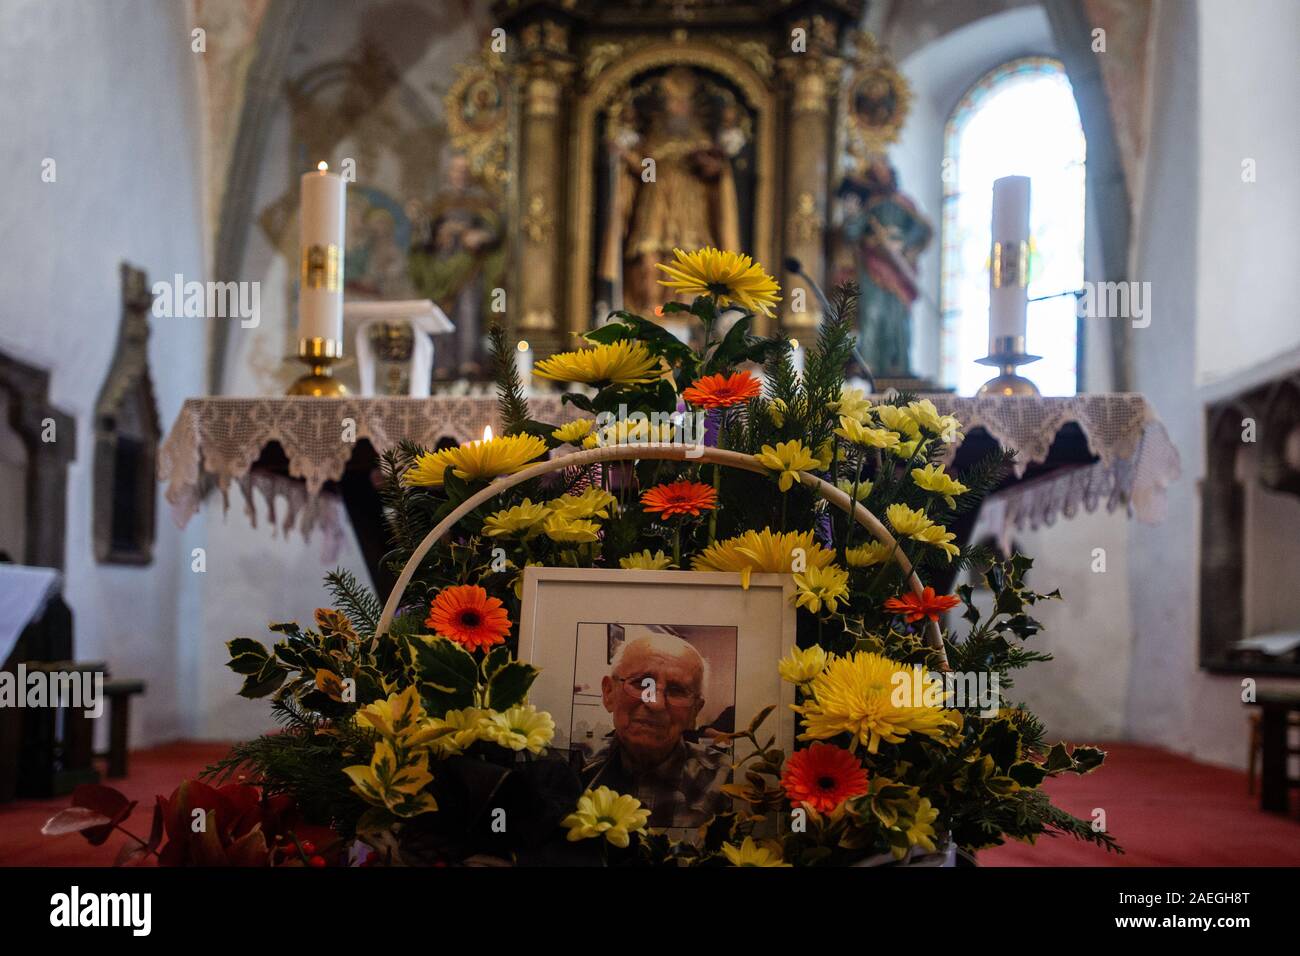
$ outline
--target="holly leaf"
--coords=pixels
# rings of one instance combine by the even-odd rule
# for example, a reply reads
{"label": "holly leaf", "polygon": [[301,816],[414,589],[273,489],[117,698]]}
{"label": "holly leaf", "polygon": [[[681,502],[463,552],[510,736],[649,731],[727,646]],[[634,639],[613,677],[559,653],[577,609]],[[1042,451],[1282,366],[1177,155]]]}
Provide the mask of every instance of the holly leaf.
{"label": "holly leaf", "polygon": [[494,710],[501,711],[522,703],[526,697],[528,691],[539,672],[537,668],[527,663],[511,661],[495,671],[488,681],[487,705]]}

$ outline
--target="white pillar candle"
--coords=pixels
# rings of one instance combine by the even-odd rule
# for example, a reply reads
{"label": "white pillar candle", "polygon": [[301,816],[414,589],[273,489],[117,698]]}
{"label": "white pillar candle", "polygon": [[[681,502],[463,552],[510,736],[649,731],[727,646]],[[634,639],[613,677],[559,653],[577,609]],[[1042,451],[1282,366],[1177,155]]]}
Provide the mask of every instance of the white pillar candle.
{"label": "white pillar candle", "polygon": [[1007,338],[1024,338],[1026,327],[1027,293],[1026,276],[1030,215],[1030,178],[1022,176],[1008,176],[996,180],[993,187],[992,218],[992,239],[989,296],[990,300],[990,351],[995,351],[997,341]]}
{"label": "white pillar candle", "polygon": [[532,389],[533,368],[534,360],[529,343],[525,340],[520,340],[516,347],[516,366],[519,377],[525,392],[531,393]]}
{"label": "white pillar candle", "polygon": [[802,377],[804,372],[805,360],[805,353],[797,338],[790,338],[791,350],[791,359],[796,375]]}
{"label": "white pillar candle", "polygon": [[329,172],[326,163],[321,162],[316,171],[303,174],[300,187],[300,249],[299,340],[318,338],[342,344],[344,235],[346,201],[345,182],[339,174]]}

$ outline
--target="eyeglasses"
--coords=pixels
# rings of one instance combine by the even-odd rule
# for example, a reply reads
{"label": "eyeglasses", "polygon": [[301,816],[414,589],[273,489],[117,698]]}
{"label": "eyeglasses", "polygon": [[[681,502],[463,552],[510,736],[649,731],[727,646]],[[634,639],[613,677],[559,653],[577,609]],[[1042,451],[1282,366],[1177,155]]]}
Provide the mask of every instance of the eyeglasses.
{"label": "eyeglasses", "polygon": [[621,684],[628,697],[648,703],[654,703],[661,697],[670,706],[685,706],[697,700],[699,695],[692,689],[680,684],[670,683],[660,687],[655,678],[650,675],[637,675],[628,677],[615,677]]}

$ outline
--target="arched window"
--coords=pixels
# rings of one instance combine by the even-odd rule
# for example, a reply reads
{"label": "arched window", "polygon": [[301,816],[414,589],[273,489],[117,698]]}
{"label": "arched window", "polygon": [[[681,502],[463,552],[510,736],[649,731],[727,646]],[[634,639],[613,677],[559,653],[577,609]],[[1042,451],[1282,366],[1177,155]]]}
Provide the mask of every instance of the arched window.
{"label": "arched window", "polygon": [[941,381],[969,396],[995,372],[974,362],[988,353],[988,279],[993,181],[1007,175],[1023,175],[1031,178],[1031,235],[1028,292],[1027,350],[1044,358],[1021,370],[1047,395],[1073,395],[1078,389],[1079,343],[1075,295],[1084,282],[1085,173],[1086,143],[1071,86],[1060,61],[1045,57],[1028,57],[1010,61],[989,72],[962,97],[946,124],[943,172]]}

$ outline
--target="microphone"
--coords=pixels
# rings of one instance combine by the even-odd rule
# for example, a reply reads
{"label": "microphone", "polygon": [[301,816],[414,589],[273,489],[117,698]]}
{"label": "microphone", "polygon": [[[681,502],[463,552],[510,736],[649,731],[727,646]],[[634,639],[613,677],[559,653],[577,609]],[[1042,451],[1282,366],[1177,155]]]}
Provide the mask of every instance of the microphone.
{"label": "microphone", "polygon": [[[783,265],[787,271],[800,277],[811,289],[818,300],[825,314],[834,312],[828,299],[819,285],[804,269],[800,260],[792,256],[785,258]],[[869,386],[870,392],[874,393],[876,389],[874,376],[869,365],[858,349],[855,336],[853,347],[854,354],[859,362]]]}

